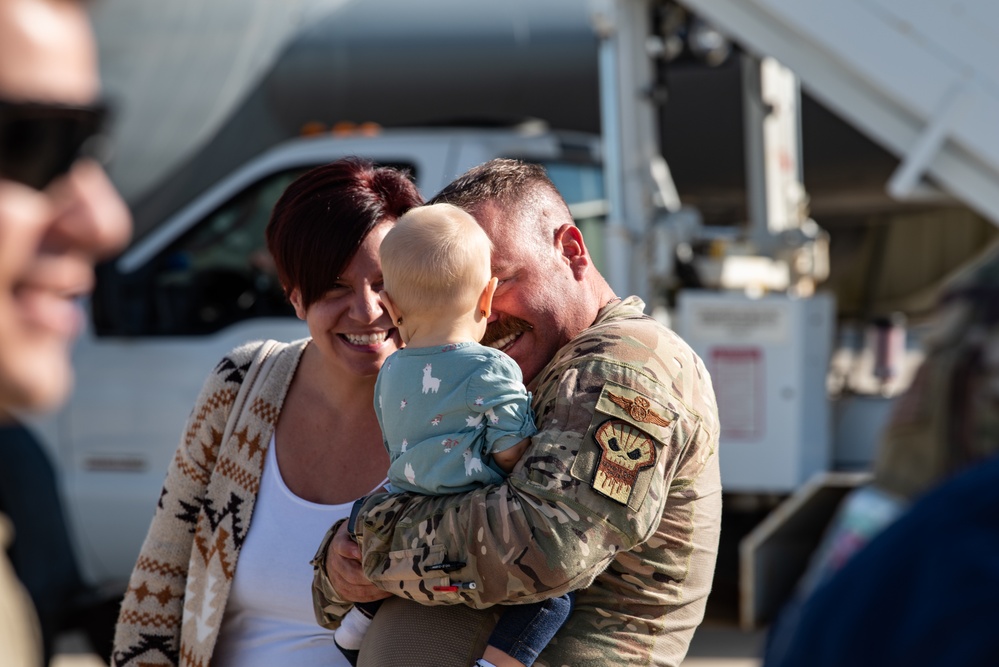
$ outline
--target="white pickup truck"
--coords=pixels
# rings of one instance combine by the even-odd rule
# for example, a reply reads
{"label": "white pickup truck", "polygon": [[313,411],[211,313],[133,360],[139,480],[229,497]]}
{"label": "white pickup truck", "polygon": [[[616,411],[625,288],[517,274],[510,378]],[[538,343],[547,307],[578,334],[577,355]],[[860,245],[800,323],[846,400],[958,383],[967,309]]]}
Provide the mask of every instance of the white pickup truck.
{"label": "white pickup truck", "polygon": [[[598,138],[588,135],[550,132],[541,127],[509,129],[444,129],[386,130],[374,136],[314,136],[291,140],[266,152],[223,179],[137,241],[114,262],[102,267],[90,306],[91,320],[73,351],[77,386],[61,412],[28,422],[28,430],[5,429],[0,437],[22,443],[20,448],[0,446],[0,465],[5,477],[23,481],[0,492],[0,507],[18,524],[43,527],[46,539],[32,539],[27,529],[20,544],[23,573],[40,609],[58,608],[60,617],[47,631],[51,633],[75,624],[67,609],[106,632],[141,545],[185,421],[204,378],[225,352],[245,341],[268,337],[287,341],[307,335],[306,326],[294,316],[270,267],[262,235],[274,202],[289,183],[306,169],[352,154],[410,170],[422,194],[429,197],[466,169],[494,157],[513,157],[543,164],[571,206],[599,256],[599,224],[606,209]],[[37,456],[7,456],[33,442],[40,442],[56,472],[42,469]],[[64,585],[51,585],[54,571],[66,572]],[[50,501],[46,511],[26,494]],[[89,604],[104,601],[103,619]],[[68,605],[63,598],[71,594],[85,603]],[[32,586],[33,572],[50,584]]]}

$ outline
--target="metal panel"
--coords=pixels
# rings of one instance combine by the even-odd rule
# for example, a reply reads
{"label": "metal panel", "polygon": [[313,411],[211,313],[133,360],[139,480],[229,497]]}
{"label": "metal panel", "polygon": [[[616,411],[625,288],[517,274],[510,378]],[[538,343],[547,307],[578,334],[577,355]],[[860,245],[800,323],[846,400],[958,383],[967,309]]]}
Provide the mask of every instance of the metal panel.
{"label": "metal panel", "polygon": [[828,469],[830,460],[831,432],[830,407],[826,390],[826,377],[830,355],[834,307],[832,296],[822,293],[805,300],[774,294],[753,300],[742,293],[684,289],[678,296],[677,330],[705,362],[717,394],[721,423],[720,462],[723,488],[729,492],[790,493],[816,473]]}

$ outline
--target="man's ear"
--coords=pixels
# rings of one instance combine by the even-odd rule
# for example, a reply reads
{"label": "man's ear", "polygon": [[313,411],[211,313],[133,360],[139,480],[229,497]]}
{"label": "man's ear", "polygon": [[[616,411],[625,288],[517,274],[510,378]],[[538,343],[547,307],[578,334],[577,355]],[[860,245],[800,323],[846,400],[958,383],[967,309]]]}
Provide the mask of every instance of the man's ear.
{"label": "man's ear", "polygon": [[573,224],[563,224],[555,233],[556,245],[565,260],[572,269],[574,276],[577,280],[581,279],[590,263],[589,255],[581,231]]}
{"label": "man's ear", "polygon": [[402,314],[391,299],[386,291],[382,290],[379,293],[379,297],[383,305],[390,316],[393,326],[398,326],[398,323],[402,316]]}
{"label": "man's ear", "polygon": [[296,287],[291,292],[289,295],[289,299],[295,310],[297,317],[302,320],[306,320],[307,309],[303,306],[303,302],[300,289]]}
{"label": "man's ear", "polygon": [[491,307],[492,301],[498,282],[498,277],[492,277],[484,288],[479,298],[478,305],[479,313],[484,319],[488,319],[491,313]]}

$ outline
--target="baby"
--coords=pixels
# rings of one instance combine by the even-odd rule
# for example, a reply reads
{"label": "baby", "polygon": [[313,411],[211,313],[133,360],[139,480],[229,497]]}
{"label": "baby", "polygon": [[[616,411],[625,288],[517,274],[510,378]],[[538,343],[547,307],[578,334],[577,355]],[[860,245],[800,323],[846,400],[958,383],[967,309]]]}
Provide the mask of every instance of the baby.
{"label": "baby", "polygon": [[[490,274],[491,242],[473,218],[461,209],[448,204],[437,204],[409,210],[385,237],[380,248],[385,290],[379,294],[406,346],[389,357],[379,372],[375,390],[375,409],[391,460],[389,478],[394,490],[437,495],[458,493],[501,482],[523,453],[536,430],[530,406],[531,396],[524,386],[519,366],[506,354],[478,343],[485,332],[497,279]],[[485,654],[475,665],[524,665],[529,667],[572,611],[572,594],[536,603],[506,607],[491,637]],[[334,640],[354,663],[360,644],[378,602],[354,606],[337,631]]]}

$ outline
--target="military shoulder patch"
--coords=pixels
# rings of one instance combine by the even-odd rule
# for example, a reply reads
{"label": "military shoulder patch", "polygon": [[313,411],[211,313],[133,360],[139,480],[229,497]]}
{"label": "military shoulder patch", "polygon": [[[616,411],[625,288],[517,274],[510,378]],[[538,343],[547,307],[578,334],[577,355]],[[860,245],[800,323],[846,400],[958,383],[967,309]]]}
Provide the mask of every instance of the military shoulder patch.
{"label": "military shoulder patch", "polygon": [[594,491],[619,503],[634,508],[640,507],[648,491],[662,449],[670,442],[678,415],[651,395],[608,381],[602,387],[584,443],[571,469],[571,475],[589,484]]}
{"label": "military shoulder patch", "polygon": [[631,417],[637,421],[654,424],[665,427],[669,425],[669,421],[651,409],[649,400],[641,396],[637,396],[633,399],[620,396],[608,391],[606,394],[609,399],[617,405],[625,409]]}
{"label": "military shoulder patch", "polygon": [[592,485],[594,490],[623,504],[627,504],[638,477],[639,472],[654,465],[656,461],[656,449],[650,437],[627,422],[619,419],[610,419],[601,424],[594,433],[594,438],[601,451],[600,459],[594,474]]}

